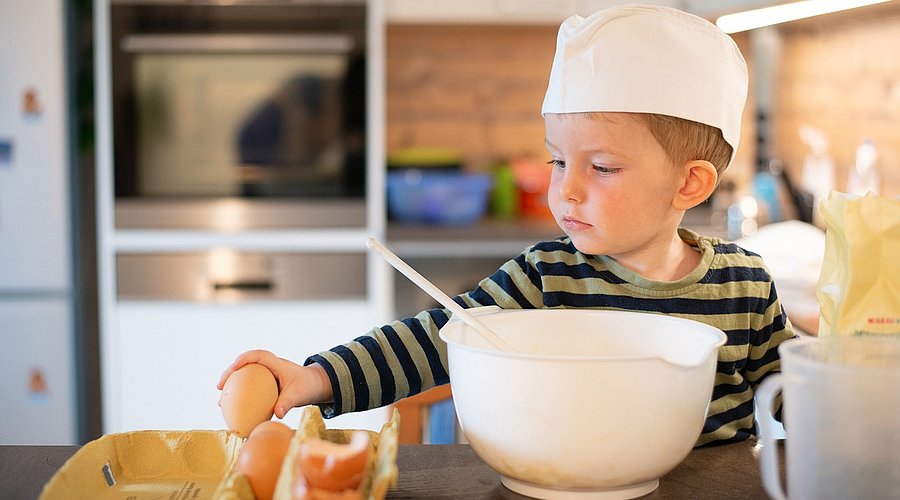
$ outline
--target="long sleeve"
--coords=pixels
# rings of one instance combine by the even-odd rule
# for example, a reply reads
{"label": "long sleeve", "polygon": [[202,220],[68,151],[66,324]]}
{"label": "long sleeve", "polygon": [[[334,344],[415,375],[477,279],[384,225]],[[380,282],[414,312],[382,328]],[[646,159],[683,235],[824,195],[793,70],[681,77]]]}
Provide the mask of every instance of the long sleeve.
{"label": "long sleeve", "polygon": [[[330,379],[334,390],[334,403],[322,405],[323,414],[329,417],[352,411],[360,411],[386,405],[449,381],[446,344],[439,338],[439,330],[448,322],[450,313],[445,309],[431,309],[374,329],[348,343],[309,357],[304,364],[317,363],[324,368]],[[453,299],[466,308],[494,305],[507,309],[540,307],[539,275],[528,257],[527,251],[506,263],[490,277],[482,280],[474,290]]]}

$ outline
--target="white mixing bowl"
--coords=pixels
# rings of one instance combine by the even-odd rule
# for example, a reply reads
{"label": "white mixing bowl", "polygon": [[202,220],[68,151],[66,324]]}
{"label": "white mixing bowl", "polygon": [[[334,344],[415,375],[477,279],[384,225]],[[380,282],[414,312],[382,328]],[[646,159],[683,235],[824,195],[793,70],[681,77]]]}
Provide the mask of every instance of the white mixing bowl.
{"label": "white mixing bowl", "polygon": [[713,387],[718,348],[727,340],[722,331],[698,322],[655,314],[579,309],[502,310],[490,307],[470,309],[490,328],[517,348],[518,352],[500,352],[455,317],[439,332],[448,345],[450,377],[456,409],[462,430],[476,453],[501,474],[502,483],[515,492],[538,498],[632,498],[649,493],[658,486],[658,479],[679,464],[691,450],[702,430]]}

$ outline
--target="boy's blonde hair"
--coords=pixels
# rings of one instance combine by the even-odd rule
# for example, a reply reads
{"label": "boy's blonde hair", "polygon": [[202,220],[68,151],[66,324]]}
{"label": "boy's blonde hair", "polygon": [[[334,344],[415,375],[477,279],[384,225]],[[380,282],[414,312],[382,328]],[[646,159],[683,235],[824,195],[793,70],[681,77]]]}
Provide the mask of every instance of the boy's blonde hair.
{"label": "boy's blonde hair", "polygon": [[[643,123],[662,147],[673,164],[679,166],[693,160],[703,160],[708,161],[715,167],[720,181],[722,175],[728,166],[733,152],[731,145],[725,140],[720,129],[712,126],[690,120],[666,115],[649,113],[626,113]],[[609,114],[597,112],[573,113],[593,120],[610,119]]]}
{"label": "boy's blonde hair", "polygon": [[638,118],[645,123],[653,136],[661,145],[675,165],[679,166],[693,160],[704,160],[710,162],[715,168],[720,179],[729,164],[733,151],[732,147],[726,142],[720,129],[709,125],[681,118],[658,114],[646,113],[634,113]]}

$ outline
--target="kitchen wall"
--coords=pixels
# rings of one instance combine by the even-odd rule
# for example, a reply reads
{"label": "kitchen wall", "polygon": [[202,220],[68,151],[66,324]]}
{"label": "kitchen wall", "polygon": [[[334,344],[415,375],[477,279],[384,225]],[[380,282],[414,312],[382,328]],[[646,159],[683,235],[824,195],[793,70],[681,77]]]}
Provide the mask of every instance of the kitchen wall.
{"label": "kitchen wall", "polygon": [[[387,145],[389,153],[403,148],[420,146],[453,148],[462,152],[470,168],[481,168],[495,160],[523,155],[547,158],[544,142],[544,128],[540,110],[555,49],[557,25],[412,25],[390,24],[387,30]],[[726,174],[741,186],[748,182],[755,161],[755,124],[752,112],[745,112],[742,142],[735,163]],[[746,52],[747,36],[740,34],[734,37]],[[752,96],[748,101],[748,111],[753,105]]]}
{"label": "kitchen wall", "polygon": [[[555,45],[556,25],[421,25],[390,24],[387,31],[387,151],[416,146],[454,147],[462,152],[472,168],[493,160],[524,154],[545,158],[543,124],[539,114]],[[825,130],[831,142],[830,151],[837,165],[837,189],[843,189],[859,143],[866,137],[873,139],[879,149],[884,195],[900,195],[900,136],[894,131],[900,120],[900,58],[896,57],[896,47],[900,46],[900,2],[890,2],[887,6],[862,8],[851,13],[833,14],[777,27],[782,49],[774,72],[771,154],[783,159],[790,173],[798,178],[807,149],[797,133],[801,122]],[[757,137],[754,93],[752,89],[744,115],[743,137],[736,160],[725,176],[741,188],[746,188],[755,169]],[[754,79],[754,60],[748,33],[733,35],[748,61]]]}
{"label": "kitchen wall", "polygon": [[877,147],[883,181],[882,194],[890,196],[900,195],[900,135],[897,128],[900,123],[900,60],[897,50],[900,45],[900,2],[890,2],[884,5],[780,26],[781,51],[774,96],[773,133],[773,153],[783,158],[788,169],[799,175],[808,148],[800,141],[798,130],[801,124],[808,124],[824,131],[830,141],[829,152],[836,163],[836,180],[838,190],[846,188],[848,169],[853,164],[856,149],[865,138],[871,138]]}
{"label": "kitchen wall", "polygon": [[476,167],[495,158],[523,155],[545,156],[543,122],[539,114],[554,51],[556,27],[550,26],[427,25],[389,25],[387,32],[387,144],[389,152],[408,147],[435,146],[459,149],[469,164]]}

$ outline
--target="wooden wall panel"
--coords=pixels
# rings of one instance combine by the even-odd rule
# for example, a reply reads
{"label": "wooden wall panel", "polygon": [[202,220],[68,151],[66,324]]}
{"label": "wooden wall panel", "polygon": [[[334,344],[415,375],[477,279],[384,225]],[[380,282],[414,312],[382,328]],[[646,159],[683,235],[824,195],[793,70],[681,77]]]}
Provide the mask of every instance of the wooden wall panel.
{"label": "wooden wall panel", "polygon": [[389,25],[387,32],[387,147],[389,152],[408,147],[440,147],[457,149],[465,156],[468,166],[477,169],[495,160],[524,154],[545,157],[543,123],[540,110],[555,47],[556,26],[435,26]]}
{"label": "wooden wall panel", "polygon": [[864,8],[852,13],[838,14],[786,25],[780,28],[782,50],[775,95],[775,112],[773,116],[773,142],[776,154],[782,157],[790,170],[799,176],[808,147],[801,142],[798,130],[803,123],[825,131],[829,140],[829,153],[835,161],[837,189],[845,190],[849,168],[854,164],[856,148],[866,138],[871,138],[878,148],[880,169],[883,177],[882,194],[889,196],[900,196],[900,51],[900,2],[892,2],[880,8]]}
{"label": "wooden wall panel", "polygon": [[[543,142],[543,123],[539,113],[555,45],[555,26],[429,26],[389,25],[387,36],[387,150],[419,146],[453,147],[463,153],[469,166],[478,168],[494,160],[523,154],[546,158]],[[900,1],[880,8],[868,8],[780,26],[782,48],[774,98],[772,150],[798,178],[807,149],[798,136],[801,123],[825,130],[831,143],[830,152],[837,165],[837,189],[845,189],[849,166],[853,164],[856,148],[864,138],[872,138],[878,147],[885,196],[900,196],[900,55]],[[742,142],[735,163],[725,175],[746,188],[755,166],[754,97],[752,91],[744,115]],[[748,60],[752,61],[746,34],[737,34],[735,38]]]}
{"label": "wooden wall panel", "polygon": [[[469,167],[477,169],[498,159],[525,155],[547,158],[544,142],[544,128],[540,111],[556,43],[556,26],[444,26],[389,25],[387,33],[387,147],[389,152],[408,147],[441,147],[457,149],[463,153]],[[752,113],[745,112],[742,142],[735,163],[726,174],[739,185],[747,185],[755,160],[755,125]],[[745,51],[746,37],[739,35],[735,37]],[[751,98],[746,109],[753,109]]]}

